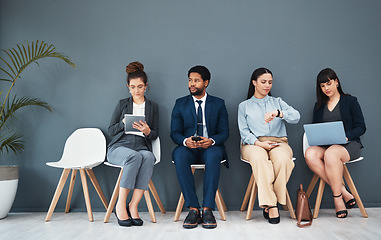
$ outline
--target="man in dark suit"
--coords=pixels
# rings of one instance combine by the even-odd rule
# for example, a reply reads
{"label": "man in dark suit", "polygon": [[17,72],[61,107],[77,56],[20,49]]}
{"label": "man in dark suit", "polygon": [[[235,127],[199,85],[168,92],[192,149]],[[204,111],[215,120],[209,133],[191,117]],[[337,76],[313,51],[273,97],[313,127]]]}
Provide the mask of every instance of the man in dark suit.
{"label": "man in dark suit", "polygon": [[[172,155],[176,168],[177,175],[180,186],[185,199],[185,205],[190,208],[189,213],[184,222],[183,228],[196,228],[200,222],[206,228],[215,228],[217,225],[213,212],[215,205],[215,197],[218,186],[220,171],[220,161],[227,158],[224,144],[229,134],[228,115],[224,100],[210,95],[205,92],[210,82],[210,72],[205,66],[195,66],[188,71],[188,84],[190,95],[177,99],[172,112],[171,123],[171,139],[178,145],[174,150]],[[205,169],[203,187],[204,196],[202,216],[200,212],[200,207],[196,193],[194,179],[190,165],[196,163],[205,163]]]}

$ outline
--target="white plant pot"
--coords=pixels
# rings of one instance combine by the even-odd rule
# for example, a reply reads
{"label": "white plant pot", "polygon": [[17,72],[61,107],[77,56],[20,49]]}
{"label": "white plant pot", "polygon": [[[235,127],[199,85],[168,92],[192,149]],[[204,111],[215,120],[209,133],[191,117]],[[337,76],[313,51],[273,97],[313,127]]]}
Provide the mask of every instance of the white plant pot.
{"label": "white plant pot", "polygon": [[16,195],[18,183],[18,166],[0,166],[0,219],[5,218],[9,212],[13,204]]}

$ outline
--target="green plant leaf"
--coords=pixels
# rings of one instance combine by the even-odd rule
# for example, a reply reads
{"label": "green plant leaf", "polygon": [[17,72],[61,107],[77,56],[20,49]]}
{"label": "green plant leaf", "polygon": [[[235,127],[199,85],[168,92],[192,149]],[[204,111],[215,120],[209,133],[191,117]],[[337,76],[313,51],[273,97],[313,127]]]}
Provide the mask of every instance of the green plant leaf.
{"label": "green plant leaf", "polygon": [[4,110],[4,114],[1,116],[0,121],[0,130],[4,126],[7,121],[8,120],[14,118],[14,113],[18,110],[24,107],[29,106],[35,106],[42,107],[46,109],[51,112],[52,112],[52,110],[51,106],[47,104],[47,103],[36,98],[32,98],[26,97],[17,98],[15,95],[12,101],[13,102],[7,102],[6,107]]}
{"label": "green plant leaf", "polygon": [[22,58],[20,58],[21,60],[22,65],[26,64],[25,63],[25,58],[23,52],[20,47],[21,46],[17,45],[19,51],[17,52],[19,53],[15,52],[18,54],[20,54]]}
{"label": "green plant leaf", "polygon": [[17,50],[16,52],[14,48],[10,49],[9,51],[12,55],[14,60],[17,65],[17,68],[15,69],[20,69],[20,65],[21,67],[18,57],[16,56]]}
{"label": "green plant leaf", "polygon": [[13,152],[17,154],[17,153],[21,152],[24,148],[24,142],[25,141],[21,140],[22,136],[20,133],[17,132],[7,136],[5,135],[1,135],[0,138],[0,154],[7,153],[7,154],[12,151]]}
{"label": "green plant leaf", "polygon": [[[0,68],[3,72],[4,72],[8,74],[11,78],[13,78],[17,75],[16,74],[13,70],[13,68],[9,65],[10,64],[1,57],[0,58],[6,65],[7,65],[10,70],[11,68],[11,70],[14,75],[9,74],[8,71],[4,70],[6,69]],[[4,49],[3,51],[5,52]]]}
{"label": "green plant leaf", "polygon": [[11,64],[7,64],[11,70],[14,74],[16,76],[18,72],[18,70],[16,69],[18,69],[16,64],[13,58],[9,52],[9,50],[5,51],[3,50],[8,56],[10,59],[13,65],[13,67],[10,67]]}
{"label": "green plant leaf", "polygon": [[58,58],[64,61],[71,66],[75,68],[75,64],[70,59],[70,58],[59,52],[57,52],[53,44],[48,44],[43,41],[37,41],[30,44],[27,40],[25,44],[18,44],[13,48],[5,50],[1,50],[1,52],[5,53],[8,58],[0,56],[0,62],[2,62],[6,65],[0,68],[0,73],[3,73],[8,76],[0,78],[0,81],[5,81],[11,83],[3,101],[0,111],[0,155],[4,152],[8,153],[9,151],[20,152],[23,148],[23,143],[21,140],[22,135],[17,133],[12,134],[10,133],[4,134],[4,128],[11,130],[13,126],[13,122],[16,118],[15,112],[24,107],[29,106],[38,106],[46,109],[52,112],[52,108],[45,102],[37,98],[29,97],[21,97],[19,98],[15,96],[12,98],[10,93],[15,85],[16,80],[20,78],[23,70],[33,63],[39,65],[37,61],[42,58],[51,57]]}

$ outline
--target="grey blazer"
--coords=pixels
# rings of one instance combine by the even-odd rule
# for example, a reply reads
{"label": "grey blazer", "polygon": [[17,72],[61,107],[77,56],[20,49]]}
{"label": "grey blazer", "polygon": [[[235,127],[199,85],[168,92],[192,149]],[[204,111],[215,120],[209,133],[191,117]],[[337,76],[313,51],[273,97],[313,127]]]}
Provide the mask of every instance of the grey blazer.
{"label": "grey blazer", "polygon": [[[108,147],[112,146],[115,143],[123,136],[124,132],[124,124],[122,121],[124,117],[124,114],[132,114],[133,110],[133,101],[132,97],[128,97],[130,98],[121,99],[116,106],[112,116],[108,130],[109,135],[112,137],[112,141],[108,145]],[[158,106],[155,102],[151,101],[146,98],[145,101],[145,118],[147,123],[151,130],[150,135],[145,135],[145,139],[148,147],[151,152],[152,150],[152,140],[154,140],[158,137],[159,125],[159,113]]]}

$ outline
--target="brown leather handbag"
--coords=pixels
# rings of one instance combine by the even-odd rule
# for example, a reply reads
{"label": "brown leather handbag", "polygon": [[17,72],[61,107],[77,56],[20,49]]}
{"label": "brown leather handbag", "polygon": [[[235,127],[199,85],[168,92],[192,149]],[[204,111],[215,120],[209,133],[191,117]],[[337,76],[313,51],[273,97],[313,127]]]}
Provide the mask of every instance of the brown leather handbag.
{"label": "brown leather handbag", "polygon": [[[297,190],[297,197],[296,210],[297,222],[297,226],[302,228],[303,227],[310,226],[312,223],[313,218],[309,202],[307,195],[303,190],[303,187],[301,183],[300,185],[300,189]],[[308,221],[308,223],[301,224],[302,221]]]}

